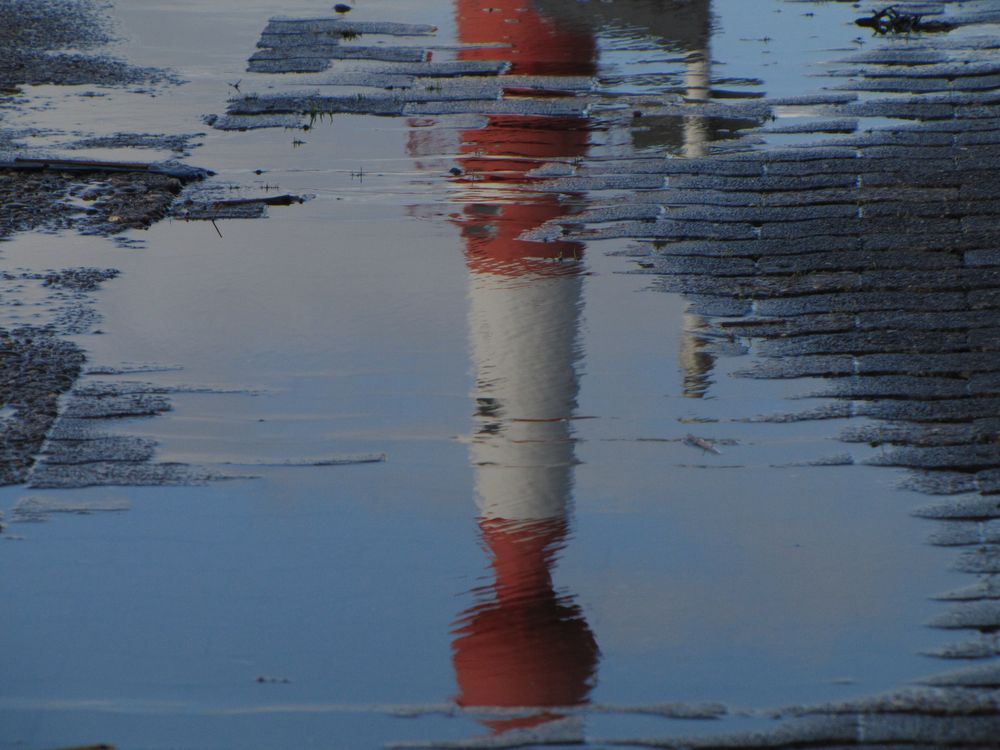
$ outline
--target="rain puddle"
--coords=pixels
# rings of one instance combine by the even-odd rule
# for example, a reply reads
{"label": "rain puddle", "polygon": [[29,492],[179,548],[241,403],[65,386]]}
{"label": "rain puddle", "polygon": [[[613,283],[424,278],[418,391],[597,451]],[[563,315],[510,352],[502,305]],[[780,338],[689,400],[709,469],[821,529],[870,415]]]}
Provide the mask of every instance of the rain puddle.
{"label": "rain puddle", "polygon": [[[615,222],[661,220],[633,191],[663,188],[663,175],[640,169],[644,158],[702,158],[854,134],[857,117],[826,114],[837,96],[795,100],[829,83],[817,66],[876,44],[844,3],[723,0],[678,3],[557,0],[359,0],[342,22],[419,24],[402,37],[360,27],[327,45],[322,30],[269,19],[335,18],[327,4],[306,1],[117,2],[114,13],[124,40],[117,52],[136,65],[170,68],[188,83],[150,93],[106,88],[97,98],[50,86],[29,92],[43,108],[11,112],[5,124],[91,133],[198,133],[186,162],[215,171],[211,200],[283,195],[308,198],[255,220],[162,221],[120,243],[76,235],[23,234],[2,245],[5,268],[119,268],[92,297],[102,335],[76,335],[91,368],[71,397],[31,486],[2,489],[5,609],[0,621],[0,747],[37,748],[108,742],[120,747],[499,747],[573,743],[607,747],[616,738],[691,735],[771,726],[769,709],[870,696],[942,670],[926,655],[956,637],[925,625],[944,610],[931,596],[967,584],[948,551],[925,544],[931,525],[909,514],[928,497],[898,488],[901,470],[862,464],[885,449],[834,439],[856,419],[762,420],[817,405],[794,399],[825,387],[824,370],[796,379],[732,377],[749,366],[744,338],[717,336],[717,312],[691,288],[651,291],[634,234],[599,231]],[[84,443],[107,452],[81,475],[58,451]],[[142,159],[168,158],[189,142],[138,141]],[[88,158],[111,158],[105,140],[80,149]],[[277,128],[251,124],[259,116],[282,117]],[[128,398],[108,405],[109,382]],[[49,490],[82,475],[85,487]]]}

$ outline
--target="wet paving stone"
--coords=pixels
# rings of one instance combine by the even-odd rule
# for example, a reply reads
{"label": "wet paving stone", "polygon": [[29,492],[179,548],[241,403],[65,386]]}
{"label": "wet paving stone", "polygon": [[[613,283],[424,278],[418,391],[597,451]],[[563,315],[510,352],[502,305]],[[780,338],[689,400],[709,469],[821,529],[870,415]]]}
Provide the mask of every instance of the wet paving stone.
{"label": "wet paving stone", "polygon": [[141,462],[135,463],[117,460],[109,462],[94,462],[74,464],[40,464],[31,475],[27,486],[37,489],[75,489],[97,486],[184,486],[200,484],[225,478],[222,474],[206,471],[186,464]]}
{"label": "wet paving stone", "polygon": [[1000,627],[1000,602],[994,601],[985,601],[983,602],[969,602],[957,605],[945,613],[934,618],[929,624],[933,627],[945,629],[964,629],[995,630]]}

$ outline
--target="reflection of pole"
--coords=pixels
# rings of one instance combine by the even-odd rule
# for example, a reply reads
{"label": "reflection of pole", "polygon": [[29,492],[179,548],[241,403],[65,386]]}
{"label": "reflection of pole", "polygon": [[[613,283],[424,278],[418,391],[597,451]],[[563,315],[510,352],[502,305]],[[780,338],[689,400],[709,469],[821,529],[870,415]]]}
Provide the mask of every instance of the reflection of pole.
{"label": "reflection of pole", "polygon": [[[683,328],[681,341],[680,362],[683,373],[683,393],[685,397],[701,398],[707,390],[714,365],[714,357],[706,349],[705,341],[697,337],[697,332],[705,327],[705,320],[700,316],[687,313],[683,316]],[[686,99],[696,106],[708,102],[711,92],[711,61],[706,32],[702,48],[689,51],[686,58],[685,79]],[[707,118],[701,113],[684,116],[684,134],[683,153],[686,158],[695,158],[705,156],[710,135]]]}
{"label": "reflection of pole", "polygon": [[700,398],[704,396],[710,384],[710,378],[715,362],[714,356],[706,350],[707,342],[698,335],[706,326],[704,318],[697,314],[684,313],[682,317],[683,327],[680,348],[680,363],[683,375],[682,394],[689,398]]}
{"label": "reflection of pole", "polygon": [[[491,116],[485,128],[462,132],[461,160],[464,175],[492,176],[479,182],[454,181],[477,189],[478,201],[465,205],[461,220],[469,280],[471,354],[476,369],[475,430],[469,453],[474,469],[480,532],[491,558],[494,584],[479,592],[479,601],[460,616],[454,630],[453,660],[458,686],[457,704],[468,707],[536,709],[533,716],[482,722],[494,733],[530,728],[567,728],[558,708],[587,702],[598,658],[597,644],[577,604],[555,591],[551,571],[567,537],[575,460],[571,427],[578,389],[576,368],[582,285],[582,246],[571,242],[531,243],[518,239],[523,232],[566,214],[555,195],[525,195],[516,202],[488,202],[490,182],[528,184],[527,172],[548,159],[583,155],[589,142],[585,122],[579,119],[524,116]],[[456,0],[459,41],[469,44],[509,44],[461,50],[464,59],[507,59],[514,74],[592,75],[595,43],[588,35],[563,31],[535,9],[532,0]]]}
{"label": "reflection of pole", "polygon": [[[711,90],[711,66],[707,44],[705,49],[692,51],[687,54],[685,74],[686,99],[690,102],[700,104],[709,101]],[[708,126],[706,118],[701,113],[684,117],[684,155],[689,158],[700,157],[707,154]]]}

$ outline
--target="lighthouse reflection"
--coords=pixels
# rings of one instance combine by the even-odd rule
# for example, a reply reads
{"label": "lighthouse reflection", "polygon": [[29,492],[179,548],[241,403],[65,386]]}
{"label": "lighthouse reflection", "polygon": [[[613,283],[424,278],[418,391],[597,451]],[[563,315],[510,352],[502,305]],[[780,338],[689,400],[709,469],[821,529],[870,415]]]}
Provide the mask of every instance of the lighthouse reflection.
{"label": "lighthouse reflection", "polygon": [[[567,213],[557,196],[524,192],[514,200],[475,200],[507,193],[509,188],[530,190],[528,171],[551,159],[582,156],[590,145],[586,119],[497,115],[483,128],[462,132],[459,157],[464,176],[456,180],[468,196],[461,218],[466,263],[469,271],[469,328],[475,376],[474,432],[470,447],[482,543],[489,557],[492,583],[473,592],[476,603],[458,617],[454,628],[453,657],[460,706],[488,709],[531,707],[531,714],[499,715],[481,722],[492,734],[557,727],[578,733],[577,720],[561,715],[557,708],[585,704],[593,684],[599,656],[597,641],[572,595],[557,590],[552,572],[569,534],[575,456],[572,428],[578,390],[579,328],[583,279],[582,246],[572,242],[533,243],[519,240],[521,233]],[[591,35],[558,28],[528,0],[459,0],[457,10],[459,40],[467,44],[502,43],[510,47],[462,50],[464,59],[502,56],[511,63],[511,74],[592,76],[595,71],[595,44]]]}
{"label": "lighthouse reflection", "polygon": [[[587,154],[591,135],[586,117],[491,116],[484,127],[460,132],[460,173],[452,179],[463,200],[460,223],[468,273],[470,350],[475,371],[473,431],[469,452],[474,473],[479,532],[488,560],[490,583],[472,591],[475,603],[459,615],[454,625],[452,650],[459,706],[483,710],[482,725],[495,735],[521,730],[558,732],[559,742],[582,738],[580,716],[566,709],[586,703],[594,686],[601,651],[575,596],[554,584],[554,569],[570,535],[575,463],[574,419],[576,415],[581,349],[579,332],[585,271],[582,244],[567,241],[525,242],[521,234],[567,214],[567,204],[551,193],[531,193],[531,170],[551,160],[574,160]],[[475,46],[458,52],[463,59],[505,59],[513,75],[596,76],[597,34],[606,20],[571,2],[523,0],[455,0],[458,41]],[[676,40],[682,48],[702,51],[691,56],[686,79],[692,94],[707,95],[709,71],[704,47],[708,26],[707,2],[694,1],[680,28],[693,38]],[[695,150],[704,139],[702,121],[692,117],[679,137]],[[638,0],[621,4],[622,12],[645,13],[662,25],[663,18]]]}

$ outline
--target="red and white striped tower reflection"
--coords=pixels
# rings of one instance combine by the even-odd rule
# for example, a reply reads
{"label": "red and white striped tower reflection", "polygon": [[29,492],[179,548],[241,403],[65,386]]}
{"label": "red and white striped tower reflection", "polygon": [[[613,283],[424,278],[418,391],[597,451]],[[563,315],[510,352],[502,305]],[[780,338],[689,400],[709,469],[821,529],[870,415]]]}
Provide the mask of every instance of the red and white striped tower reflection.
{"label": "red and white striped tower reflection", "polygon": [[[530,170],[547,161],[585,156],[589,145],[588,121],[577,117],[492,116],[484,128],[462,131],[459,152],[462,172],[453,182],[462,188],[464,204],[460,220],[470,283],[470,338],[476,377],[476,428],[470,447],[482,539],[490,557],[493,582],[476,591],[477,603],[457,618],[452,651],[460,706],[488,709],[533,708],[532,715],[498,714],[482,721],[496,735],[516,730],[553,730],[562,741],[577,738],[582,730],[578,717],[558,709],[586,704],[595,680],[600,650],[578,604],[555,589],[551,571],[567,539],[576,459],[571,426],[578,392],[579,328],[583,281],[582,246],[573,242],[532,243],[518,239],[522,233],[568,213],[553,194],[530,194]],[[502,59],[511,62],[511,75],[596,75],[596,34],[603,24],[601,16],[566,0],[456,0],[458,40],[479,47],[460,51],[463,59]],[[665,25],[676,44],[688,51],[685,85],[692,100],[709,97],[708,0],[692,0],[661,14],[638,0],[599,8],[629,16],[641,26]],[[680,137],[686,156],[702,155],[708,136],[706,122],[696,115],[685,119]],[[699,383],[711,365],[693,347],[680,353],[686,379]]]}
{"label": "red and white striped tower reflection", "polygon": [[[579,157],[587,152],[588,138],[585,119],[530,116],[495,116],[482,129],[463,131],[459,158],[464,176],[457,178],[469,199],[460,218],[470,281],[470,338],[475,370],[475,432],[470,446],[482,538],[491,560],[493,583],[476,592],[478,603],[460,615],[454,630],[453,657],[460,706],[499,709],[530,707],[537,712],[529,716],[499,716],[482,722],[493,733],[545,728],[578,733],[579,720],[561,716],[557,709],[587,702],[600,653],[592,633],[573,597],[556,592],[551,571],[568,534],[575,457],[571,424],[577,397],[578,330],[582,287],[582,246],[571,242],[532,243],[519,240],[521,233],[567,213],[556,196],[523,193],[512,199],[510,189],[531,187],[527,172],[550,159]],[[463,43],[495,46],[461,51],[463,59],[506,59],[513,75],[591,75],[595,73],[595,46],[591,35],[562,29],[534,9],[531,0],[457,0],[458,39]]]}

